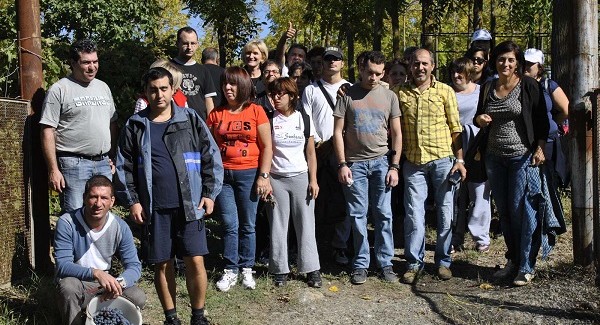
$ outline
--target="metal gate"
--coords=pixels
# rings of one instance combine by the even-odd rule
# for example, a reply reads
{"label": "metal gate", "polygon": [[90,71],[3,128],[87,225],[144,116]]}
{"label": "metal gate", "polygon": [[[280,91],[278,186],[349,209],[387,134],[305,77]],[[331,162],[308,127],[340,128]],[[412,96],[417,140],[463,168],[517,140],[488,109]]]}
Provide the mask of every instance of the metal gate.
{"label": "metal gate", "polygon": [[25,146],[26,126],[29,113],[29,102],[25,101],[0,98],[0,229],[0,285],[13,283],[30,275],[31,265],[31,251],[32,243],[30,223],[26,208],[28,199],[26,192],[25,168],[29,165],[25,162]]}

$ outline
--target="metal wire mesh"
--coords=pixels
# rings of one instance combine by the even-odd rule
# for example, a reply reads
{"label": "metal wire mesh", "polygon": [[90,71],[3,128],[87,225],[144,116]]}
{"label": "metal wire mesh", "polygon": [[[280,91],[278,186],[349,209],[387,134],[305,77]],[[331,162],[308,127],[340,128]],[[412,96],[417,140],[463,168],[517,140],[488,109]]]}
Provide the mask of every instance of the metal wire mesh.
{"label": "metal wire mesh", "polygon": [[4,284],[18,280],[29,275],[31,255],[31,236],[28,225],[26,210],[26,203],[24,169],[23,143],[26,121],[28,116],[29,102],[0,98],[0,227],[0,284]]}

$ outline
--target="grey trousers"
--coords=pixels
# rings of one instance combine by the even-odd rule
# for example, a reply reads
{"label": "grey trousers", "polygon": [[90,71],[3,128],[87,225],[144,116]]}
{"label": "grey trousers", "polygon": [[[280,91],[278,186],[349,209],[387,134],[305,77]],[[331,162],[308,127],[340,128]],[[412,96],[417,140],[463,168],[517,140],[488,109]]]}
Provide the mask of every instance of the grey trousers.
{"label": "grey trousers", "polygon": [[[58,302],[63,324],[68,325],[81,325],[85,323],[85,309],[93,297],[96,295],[94,291],[99,287],[99,283],[94,281],[85,281],[72,277],[59,279],[57,286]],[[134,285],[123,290],[123,296],[140,308],[144,307],[146,300],[146,295],[140,288]]]}
{"label": "grey trousers", "polygon": [[297,239],[298,252],[297,263],[299,273],[307,273],[320,269],[315,233],[314,201],[308,195],[308,174],[304,173],[293,177],[283,177],[272,174],[271,183],[274,198],[276,202],[272,212],[269,216],[271,238],[269,268],[269,272],[273,274],[286,274],[290,272],[288,258],[288,230],[290,215],[294,226]]}
{"label": "grey trousers", "polygon": [[465,222],[472,237],[474,242],[478,245],[490,245],[490,240],[489,231],[491,220],[490,187],[487,181],[482,183],[466,182],[461,184],[460,194],[458,206],[459,206],[457,215],[456,228],[453,234],[453,246],[462,245],[464,241],[465,229]]}

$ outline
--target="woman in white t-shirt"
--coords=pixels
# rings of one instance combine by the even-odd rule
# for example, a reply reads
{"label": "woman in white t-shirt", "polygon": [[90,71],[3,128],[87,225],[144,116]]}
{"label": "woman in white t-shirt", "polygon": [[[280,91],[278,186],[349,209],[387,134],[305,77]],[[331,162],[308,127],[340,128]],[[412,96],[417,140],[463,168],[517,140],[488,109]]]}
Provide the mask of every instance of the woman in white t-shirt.
{"label": "woman in white t-shirt", "polygon": [[302,107],[298,106],[299,98],[297,84],[291,79],[286,77],[278,79],[269,84],[269,93],[272,98],[275,109],[271,121],[272,125],[273,155],[271,170],[271,185],[273,190],[272,194],[274,199],[273,212],[269,217],[271,236],[269,272],[274,275],[274,285],[279,286],[285,285],[290,270],[288,259],[288,230],[290,216],[296,232],[298,250],[297,267],[299,273],[306,273],[307,284],[311,287],[321,287],[322,284],[315,232],[314,201],[318,195],[319,189],[317,182],[316,170],[317,166],[314,141],[314,129],[307,114],[302,111]]}

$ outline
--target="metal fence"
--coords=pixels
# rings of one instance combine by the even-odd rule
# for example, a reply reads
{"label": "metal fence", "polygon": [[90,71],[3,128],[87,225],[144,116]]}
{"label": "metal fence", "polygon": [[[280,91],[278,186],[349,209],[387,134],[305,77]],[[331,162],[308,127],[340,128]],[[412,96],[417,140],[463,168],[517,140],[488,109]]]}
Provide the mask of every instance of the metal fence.
{"label": "metal fence", "polygon": [[0,149],[0,285],[16,282],[30,275],[32,239],[31,234],[31,223],[26,212],[27,201],[25,172],[27,165],[24,153],[27,121],[29,110],[29,101],[24,101],[0,98]]}

